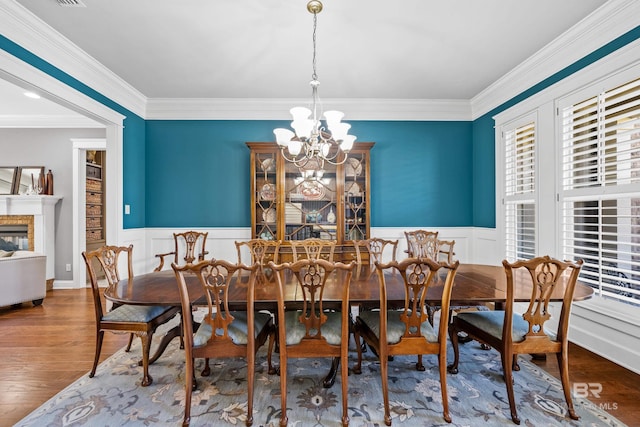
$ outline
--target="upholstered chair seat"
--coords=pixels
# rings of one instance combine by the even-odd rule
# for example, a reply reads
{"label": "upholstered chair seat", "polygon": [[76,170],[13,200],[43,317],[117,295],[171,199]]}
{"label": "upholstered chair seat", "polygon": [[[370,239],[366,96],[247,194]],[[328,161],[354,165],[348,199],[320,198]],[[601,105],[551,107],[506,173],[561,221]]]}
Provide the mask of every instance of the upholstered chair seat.
{"label": "upholstered chair seat", "polygon": [[[227,333],[234,345],[247,345],[248,339],[248,325],[247,312],[234,311],[229,313],[234,319],[228,326]],[[207,344],[213,335],[213,329],[210,323],[202,322],[194,336],[193,343],[194,347],[199,347]],[[254,316],[254,330],[256,339],[259,332],[265,329],[272,319],[271,315],[267,313],[256,312]],[[217,333],[222,334],[221,328]]]}
{"label": "upholstered chair seat", "polygon": [[[465,321],[469,324],[483,330],[498,339],[502,338],[504,322],[505,312],[496,310],[496,311],[465,312],[457,314],[460,319]],[[523,342],[529,329],[529,324],[525,321],[521,315],[513,314],[512,339],[513,342]]]}
{"label": "upholstered chair seat", "polygon": [[[302,313],[301,311],[287,311],[285,313],[286,343],[288,346],[298,344],[302,341],[306,334],[306,329],[304,324],[300,322],[299,318]],[[342,321],[342,314],[339,312],[324,312],[327,317],[326,321],[322,326],[322,335],[329,345],[340,345],[342,337],[341,333]]]}
{"label": "upholstered chair seat", "polygon": [[103,315],[102,320],[112,322],[148,322],[167,311],[171,310],[173,307],[159,306],[122,305]]}

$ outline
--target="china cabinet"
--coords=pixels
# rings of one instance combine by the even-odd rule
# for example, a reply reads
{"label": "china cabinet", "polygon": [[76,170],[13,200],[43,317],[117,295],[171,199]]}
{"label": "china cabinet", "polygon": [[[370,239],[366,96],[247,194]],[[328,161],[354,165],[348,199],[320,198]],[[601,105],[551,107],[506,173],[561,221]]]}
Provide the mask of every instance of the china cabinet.
{"label": "china cabinet", "polygon": [[315,238],[337,241],[336,259],[346,261],[355,260],[354,240],[363,240],[369,238],[370,214],[370,151],[375,143],[357,143],[349,154],[347,161],[341,165],[325,164],[323,169],[319,171],[314,168],[299,168],[282,157],[276,142],[249,142],[251,167],[252,238],[282,241],[283,261],[287,261],[287,241]]}

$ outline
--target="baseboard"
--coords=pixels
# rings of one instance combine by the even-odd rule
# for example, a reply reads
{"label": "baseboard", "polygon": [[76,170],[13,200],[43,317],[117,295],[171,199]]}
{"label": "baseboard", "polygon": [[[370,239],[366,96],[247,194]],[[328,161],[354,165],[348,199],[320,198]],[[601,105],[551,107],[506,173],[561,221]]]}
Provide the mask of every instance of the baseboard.
{"label": "baseboard", "polygon": [[73,280],[54,280],[51,289],[47,288],[47,290],[49,290],[54,289],[52,290],[61,289],[78,289],[75,285]]}
{"label": "baseboard", "polygon": [[589,300],[588,303],[593,303],[594,307],[586,304],[574,304],[570,321],[569,340],[615,363],[636,373],[640,374],[640,327],[633,319],[629,319],[621,313],[615,315],[596,308],[598,304]]}

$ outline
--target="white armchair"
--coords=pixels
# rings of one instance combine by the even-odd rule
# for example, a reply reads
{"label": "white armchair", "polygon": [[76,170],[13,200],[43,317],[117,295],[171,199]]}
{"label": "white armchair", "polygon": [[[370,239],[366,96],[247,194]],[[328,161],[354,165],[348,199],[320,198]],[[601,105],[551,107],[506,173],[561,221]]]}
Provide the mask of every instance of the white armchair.
{"label": "white armchair", "polygon": [[29,251],[16,251],[11,257],[0,257],[0,306],[15,305],[30,301],[35,305],[41,305],[46,295],[46,256],[42,254],[36,253]]}

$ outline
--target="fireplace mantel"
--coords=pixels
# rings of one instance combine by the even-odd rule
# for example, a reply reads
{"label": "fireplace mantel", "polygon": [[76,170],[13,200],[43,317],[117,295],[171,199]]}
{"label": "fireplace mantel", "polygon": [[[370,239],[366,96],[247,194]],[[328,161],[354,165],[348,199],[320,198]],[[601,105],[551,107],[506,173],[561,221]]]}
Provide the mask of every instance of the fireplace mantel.
{"label": "fireplace mantel", "polygon": [[46,267],[47,279],[53,279],[55,276],[55,205],[63,198],[59,196],[45,195],[0,195],[0,215],[29,215],[33,216],[34,236],[34,251],[45,254],[47,257]]}

